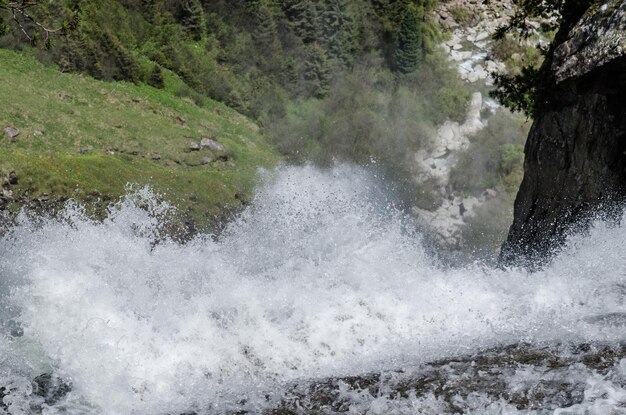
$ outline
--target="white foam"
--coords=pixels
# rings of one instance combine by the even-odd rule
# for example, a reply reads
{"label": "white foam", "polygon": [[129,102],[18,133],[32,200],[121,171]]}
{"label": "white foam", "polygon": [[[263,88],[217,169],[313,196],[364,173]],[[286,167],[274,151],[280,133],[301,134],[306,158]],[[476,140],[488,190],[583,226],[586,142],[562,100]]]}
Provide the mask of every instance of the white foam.
{"label": "white foam", "polygon": [[48,361],[73,382],[71,397],[84,414],[86,402],[106,414],[133,414],[174,413],[192,409],[221,411],[235,406],[255,411],[266,405],[265,394],[279,393],[281,385],[296,379],[363,373],[383,367],[387,369],[471,351],[481,347],[518,342],[607,341],[624,340],[625,331],[589,317],[626,312],[626,266],[624,229],[600,224],[588,236],[572,238],[569,248],[546,270],[532,275],[518,270],[493,270],[476,265],[457,270],[439,266],[427,255],[411,225],[386,201],[384,187],[365,169],[341,165],[327,171],[308,166],[281,168],[270,177],[251,205],[218,240],[202,236],[184,246],[171,242],[153,245],[159,222],[132,200],[152,201],[147,194],[135,195],[112,211],[105,223],[90,222],[76,207],[68,207],[65,221],[47,221],[39,227],[25,221],[0,242],[0,270],[4,285],[13,288],[2,304],[13,307],[25,329],[21,347],[7,343],[18,354],[31,345],[22,357],[32,369]]}

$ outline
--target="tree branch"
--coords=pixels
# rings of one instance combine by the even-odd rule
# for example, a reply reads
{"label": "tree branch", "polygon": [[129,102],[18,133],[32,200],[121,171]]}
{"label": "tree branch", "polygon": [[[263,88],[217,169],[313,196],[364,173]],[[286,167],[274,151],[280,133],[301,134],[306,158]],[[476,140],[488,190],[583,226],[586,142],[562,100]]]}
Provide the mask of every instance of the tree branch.
{"label": "tree branch", "polygon": [[29,21],[39,29],[38,33],[42,33],[44,36],[44,45],[48,45],[51,34],[61,31],[63,28],[52,29],[45,26],[31,15],[28,11],[28,9],[37,5],[39,3],[35,0],[24,0],[20,1],[10,1],[0,2],[0,9],[4,9],[10,12],[13,20],[19,29],[30,42],[35,42],[37,36],[29,34],[23,24],[25,21]]}

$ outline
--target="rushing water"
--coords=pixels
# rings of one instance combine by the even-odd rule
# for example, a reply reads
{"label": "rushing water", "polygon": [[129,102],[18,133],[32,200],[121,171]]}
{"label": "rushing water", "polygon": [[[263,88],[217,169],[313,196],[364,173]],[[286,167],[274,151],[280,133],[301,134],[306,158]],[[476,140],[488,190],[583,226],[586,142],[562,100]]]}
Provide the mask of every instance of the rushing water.
{"label": "rushing water", "polygon": [[[217,414],[237,407],[255,413],[276,404],[287,386],[295,381],[371,373],[378,370],[411,368],[428,361],[469,354],[487,348],[524,342],[533,345],[598,342],[615,344],[626,340],[626,276],[626,234],[622,227],[597,224],[590,234],[572,237],[566,250],[545,270],[532,274],[517,270],[492,269],[478,264],[457,269],[438,264],[426,252],[411,223],[386,200],[384,184],[364,169],[342,165],[323,171],[310,167],[285,167],[269,175],[250,207],[216,240],[202,236],[184,245],[169,242],[155,243],[159,233],[161,208],[145,190],[134,194],[113,209],[104,223],[89,221],[77,206],[68,206],[62,219],[32,223],[25,219],[0,241],[0,290],[4,331],[0,338],[0,387],[4,387],[4,409],[13,414],[28,413],[33,404],[47,413],[174,414],[189,410]],[[607,413],[626,404],[626,359],[602,375],[584,367],[568,367],[566,376],[579,376],[585,395],[567,413]],[[412,397],[394,402],[355,395],[352,413],[437,413],[437,399]],[[36,375],[53,372],[72,384],[71,392],[49,406],[33,395],[31,381]],[[514,406],[478,395],[465,406],[479,413],[518,413]],[[507,375],[508,389],[534,375],[528,370]],[[607,391],[593,395],[599,384]]]}

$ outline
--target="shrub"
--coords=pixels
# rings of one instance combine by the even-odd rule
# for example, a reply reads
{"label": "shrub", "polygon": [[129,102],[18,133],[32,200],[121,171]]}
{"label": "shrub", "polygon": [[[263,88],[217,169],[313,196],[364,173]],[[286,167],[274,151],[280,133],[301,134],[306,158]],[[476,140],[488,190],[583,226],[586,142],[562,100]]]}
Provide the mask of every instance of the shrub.
{"label": "shrub", "polygon": [[527,135],[529,126],[520,117],[516,116],[505,110],[499,110],[489,121],[487,127],[472,138],[470,148],[460,156],[458,162],[451,173],[451,184],[454,190],[467,194],[476,195],[488,188],[496,188],[512,194],[519,187],[523,174],[523,163],[524,157],[523,148]]}
{"label": "shrub", "polygon": [[164,80],[161,66],[157,63],[158,64],[155,64],[152,70],[149,78],[147,81],[148,84],[156,88],[160,89],[164,88]]}

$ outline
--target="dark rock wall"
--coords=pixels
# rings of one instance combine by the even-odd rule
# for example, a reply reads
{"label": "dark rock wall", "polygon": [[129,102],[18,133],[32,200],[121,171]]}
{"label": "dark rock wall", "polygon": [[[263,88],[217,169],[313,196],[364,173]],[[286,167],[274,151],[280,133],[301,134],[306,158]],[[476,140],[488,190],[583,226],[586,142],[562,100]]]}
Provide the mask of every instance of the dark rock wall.
{"label": "dark rock wall", "polygon": [[502,250],[501,259],[503,263],[530,266],[542,265],[558,247],[575,224],[582,227],[597,215],[619,218],[620,207],[626,198],[626,28],[626,2],[618,1],[608,2],[594,13],[589,13],[572,32],[566,42],[556,48],[552,69],[555,76],[555,85],[534,122],[525,149],[525,175],[515,203],[514,222]]}

